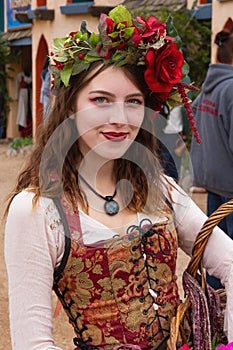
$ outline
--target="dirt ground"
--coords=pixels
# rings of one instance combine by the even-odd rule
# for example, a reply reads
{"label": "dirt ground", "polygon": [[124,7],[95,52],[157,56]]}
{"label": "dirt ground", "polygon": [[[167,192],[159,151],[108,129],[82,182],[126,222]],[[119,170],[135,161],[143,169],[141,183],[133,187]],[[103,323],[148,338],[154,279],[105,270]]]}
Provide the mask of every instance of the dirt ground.
{"label": "dirt ground", "polygon": [[[7,195],[12,189],[17,176],[25,161],[25,156],[20,155],[16,156],[7,156],[6,152],[9,146],[6,142],[0,142],[0,163],[1,167],[0,174],[0,217],[2,218],[5,205],[5,200]],[[11,348],[8,314],[8,298],[7,275],[4,260],[4,252],[3,248],[4,244],[4,227],[3,223],[0,227],[0,276],[1,280],[0,297],[0,350],[10,350]],[[74,335],[70,325],[68,324],[66,315],[64,313],[62,309],[60,313],[54,320],[54,334],[55,344],[65,350],[71,350],[74,348],[72,340]],[[178,267],[177,271],[179,284],[180,285],[181,276],[182,272],[187,264],[189,258],[179,250]],[[192,196],[194,200],[200,207],[205,212],[206,198],[206,194],[193,194]],[[56,302],[56,298],[53,294],[53,303],[55,308]],[[23,350],[29,350],[28,348]]]}

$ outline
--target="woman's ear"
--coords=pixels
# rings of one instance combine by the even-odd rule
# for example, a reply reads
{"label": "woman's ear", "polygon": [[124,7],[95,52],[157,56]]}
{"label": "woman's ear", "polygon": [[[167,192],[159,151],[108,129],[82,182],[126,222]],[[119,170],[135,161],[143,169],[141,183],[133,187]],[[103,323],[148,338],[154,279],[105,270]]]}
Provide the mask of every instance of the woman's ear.
{"label": "woman's ear", "polygon": [[233,22],[232,18],[229,17],[225,23],[223,27],[222,31],[229,33],[232,33],[233,31]]}

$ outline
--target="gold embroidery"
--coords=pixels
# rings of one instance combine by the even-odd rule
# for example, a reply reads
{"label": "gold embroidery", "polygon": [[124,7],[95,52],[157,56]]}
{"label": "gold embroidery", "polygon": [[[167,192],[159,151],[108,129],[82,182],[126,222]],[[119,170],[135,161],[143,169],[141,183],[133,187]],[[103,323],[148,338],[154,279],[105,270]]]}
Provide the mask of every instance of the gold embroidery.
{"label": "gold embroidery", "polygon": [[[81,328],[86,325],[87,330],[83,332],[83,339],[92,338],[91,344],[98,346],[107,350],[118,344],[125,344],[130,337],[137,344],[144,343],[146,348],[155,346],[168,333],[163,333],[162,329],[169,329],[169,319],[173,313],[178,301],[178,290],[175,281],[175,264],[177,252],[177,235],[172,223],[168,222],[153,225],[153,229],[158,230],[150,237],[146,237],[145,242],[140,236],[138,231],[132,232],[128,235],[103,242],[101,246],[92,247],[84,246],[81,241],[72,240],[69,258],[61,279],[58,283],[60,290],[65,292],[64,298],[67,303],[74,302],[71,308],[73,315],[81,315],[77,319],[77,325]],[[157,296],[154,300],[148,289],[152,287]],[[151,279],[150,286],[148,280],[148,272]],[[148,336],[152,339],[148,344]],[[157,311],[159,316],[155,317]],[[158,333],[156,337],[153,336]],[[147,265],[146,269],[145,260]]]}

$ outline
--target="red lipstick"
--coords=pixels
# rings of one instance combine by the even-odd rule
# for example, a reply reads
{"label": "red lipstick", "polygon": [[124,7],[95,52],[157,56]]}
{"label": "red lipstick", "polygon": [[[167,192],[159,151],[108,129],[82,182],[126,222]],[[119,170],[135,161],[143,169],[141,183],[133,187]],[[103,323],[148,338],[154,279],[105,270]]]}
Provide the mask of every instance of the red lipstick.
{"label": "red lipstick", "polygon": [[120,141],[124,140],[127,136],[128,133],[124,132],[104,132],[102,133],[107,140],[116,141]]}

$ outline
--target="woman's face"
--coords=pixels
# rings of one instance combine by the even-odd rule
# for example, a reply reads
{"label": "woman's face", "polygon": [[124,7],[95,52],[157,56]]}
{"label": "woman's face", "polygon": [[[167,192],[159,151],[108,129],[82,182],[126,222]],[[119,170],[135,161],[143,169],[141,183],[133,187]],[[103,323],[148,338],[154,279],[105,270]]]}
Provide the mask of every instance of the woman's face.
{"label": "woman's face", "polygon": [[79,134],[79,146],[84,156],[91,150],[96,154],[106,159],[115,159],[119,158],[124,154],[135,139],[137,135],[144,118],[144,97],[142,93],[126,75],[122,69],[113,67],[109,67],[95,77],[79,92],[77,100],[77,111],[76,122]]}

